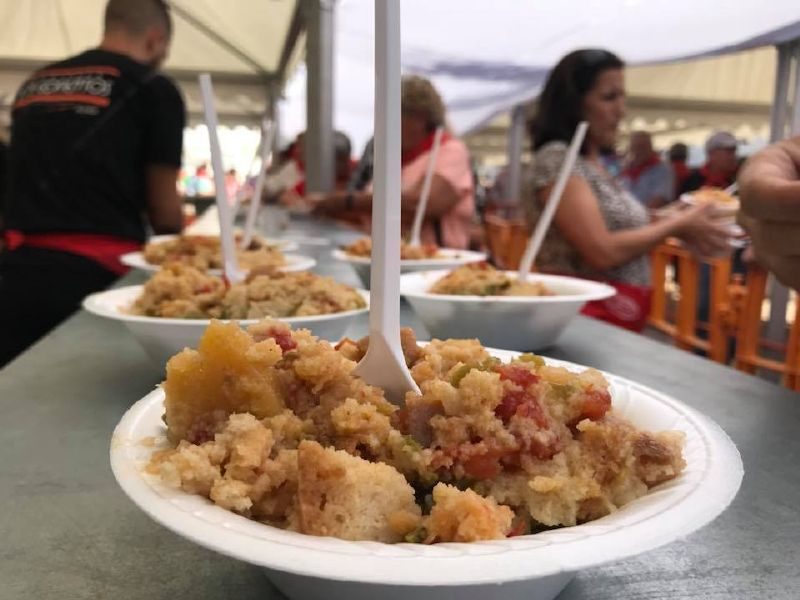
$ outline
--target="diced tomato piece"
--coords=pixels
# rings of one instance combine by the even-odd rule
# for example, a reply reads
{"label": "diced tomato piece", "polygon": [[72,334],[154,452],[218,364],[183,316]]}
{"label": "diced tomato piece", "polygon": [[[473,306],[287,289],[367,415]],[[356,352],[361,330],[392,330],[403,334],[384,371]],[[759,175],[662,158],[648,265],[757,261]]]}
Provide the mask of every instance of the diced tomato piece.
{"label": "diced tomato piece", "polygon": [[500,473],[501,467],[498,454],[490,452],[486,454],[471,457],[462,464],[464,470],[468,477],[477,480],[482,480],[494,478]]}
{"label": "diced tomato piece", "polygon": [[549,443],[538,442],[537,440],[531,440],[527,450],[529,454],[541,460],[549,460],[559,452],[562,448],[562,446],[556,438],[553,442]]}
{"label": "diced tomato piece", "polygon": [[506,392],[501,402],[495,409],[495,413],[504,423],[508,423],[514,415],[534,420],[539,427],[543,428],[547,427],[548,423],[547,418],[537,398],[533,395],[524,390],[514,390]]}
{"label": "diced tomato piece", "polygon": [[293,350],[298,346],[291,336],[291,332],[287,330],[281,330],[272,328],[267,331],[265,336],[257,336],[255,341],[263,341],[264,339],[271,338],[279,345],[284,353]]}
{"label": "diced tomato piece", "polygon": [[505,423],[507,423],[516,413],[517,409],[526,395],[525,391],[511,391],[505,393],[499,405],[495,409],[495,415]]}
{"label": "diced tomato piece", "polygon": [[508,380],[524,388],[525,388],[539,381],[539,377],[528,369],[521,366],[511,365],[501,365],[496,368],[496,372],[500,374],[501,380]]}
{"label": "diced tomato piece", "polygon": [[521,404],[516,411],[516,415],[534,420],[540,427],[544,428],[548,425],[546,416],[541,406],[535,397],[528,395],[527,401]]}
{"label": "diced tomato piece", "polygon": [[580,414],[579,420],[586,419],[595,420],[599,420],[607,413],[611,406],[611,397],[608,390],[600,390],[592,388],[585,392]]}

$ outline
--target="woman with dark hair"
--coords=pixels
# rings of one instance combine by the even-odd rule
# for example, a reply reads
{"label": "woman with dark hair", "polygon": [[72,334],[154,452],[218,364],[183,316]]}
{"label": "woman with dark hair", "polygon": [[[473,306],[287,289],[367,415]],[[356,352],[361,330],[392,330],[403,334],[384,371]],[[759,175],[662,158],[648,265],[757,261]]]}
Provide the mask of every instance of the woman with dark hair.
{"label": "woman with dark hair", "polygon": [[586,138],[565,189],[553,223],[540,252],[537,265],[540,270],[606,281],[617,288],[618,294],[611,300],[589,304],[585,313],[637,331],[643,328],[649,309],[650,288],[649,251],[669,237],[679,237],[700,254],[711,255],[726,249],[729,234],[725,225],[715,220],[710,206],[693,207],[652,222],[647,211],[604,166],[602,155],[613,150],[617,140],[618,128],[625,112],[624,64],[614,53],[597,49],[576,50],[563,58],[550,74],[540,98],[538,112],[532,123],[531,132],[535,154],[528,205],[531,221],[535,224],[565,158],[568,145],[580,121],[585,120],[589,125]]}

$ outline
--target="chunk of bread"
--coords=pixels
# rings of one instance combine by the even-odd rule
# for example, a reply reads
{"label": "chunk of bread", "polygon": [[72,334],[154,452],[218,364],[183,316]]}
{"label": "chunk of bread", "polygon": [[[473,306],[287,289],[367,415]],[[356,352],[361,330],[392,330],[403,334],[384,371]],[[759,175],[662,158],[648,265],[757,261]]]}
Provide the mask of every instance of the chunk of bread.
{"label": "chunk of bread", "polygon": [[215,425],[225,420],[229,414],[249,412],[259,419],[279,414],[285,409],[280,388],[273,367],[282,357],[282,350],[272,338],[256,341],[236,324],[211,321],[200,342],[197,350],[186,349],[171,358],[167,364],[167,375],[164,387],[166,394],[165,405],[169,439],[174,443],[187,438],[189,442],[198,443],[212,439]]}
{"label": "chunk of bread", "polygon": [[386,464],[370,462],[342,451],[323,447],[316,442],[304,441],[298,446],[298,501],[297,505],[300,531],[309,535],[330,536],[348,540],[371,540],[391,543],[399,541],[419,524],[421,517],[419,508],[415,502],[413,489],[396,469]]}
{"label": "chunk of bread", "polygon": [[505,538],[510,530],[514,513],[508,506],[500,505],[492,498],[485,498],[470,489],[462,491],[453,486],[440,483],[433,488],[433,505],[430,515],[425,519],[424,526],[427,532],[426,543],[441,542],[469,542]]}

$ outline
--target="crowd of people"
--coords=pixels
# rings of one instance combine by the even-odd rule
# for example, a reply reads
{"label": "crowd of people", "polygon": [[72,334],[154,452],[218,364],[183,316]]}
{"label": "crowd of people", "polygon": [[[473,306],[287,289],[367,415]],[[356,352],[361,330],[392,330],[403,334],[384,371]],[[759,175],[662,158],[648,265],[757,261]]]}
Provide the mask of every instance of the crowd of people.
{"label": "crowd of people", "polygon": [[[38,70],[21,87],[14,100],[4,204],[4,249],[0,259],[0,366],[75,310],[84,296],[106,286],[125,272],[119,255],[141,246],[148,233],[180,232],[182,225],[181,199],[176,190],[185,120],[184,102],[174,83],[158,71],[169,49],[173,29],[169,8],[162,0],[108,0],[104,34],[98,47]],[[588,121],[588,133],[537,261],[539,270],[607,281],[618,289],[617,297],[588,307],[591,315],[638,331],[643,327],[651,290],[648,254],[670,236],[679,238],[700,255],[713,255],[727,248],[731,229],[717,220],[711,205],[688,206],[659,212],[682,194],[704,187],[726,188],[735,182],[740,167],[735,136],[716,131],[706,142],[706,163],[694,170],[687,166],[687,146],[675,143],[663,160],[647,131],[632,131],[623,160],[617,154],[625,111],[624,61],[607,50],[589,49],[570,52],[552,70],[541,94],[538,111],[529,128],[534,157],[517,200],[535,226],[579,122]],[[430,80],[411,74],[401,80],[402,226],[408,231],[420,197],[437,130],[443,127],[422,234],[422,242],[452,248],[466,248],[481,242],[476,230],[476,185],[467,145],[447,126],[446,105]],[[749,160],[741,171],[742,223],[754,242],[756,258],[793,286],[800,284],[800,252],[796,236],[800,220],[800,140],[779,143]],[[281,154],[270,169],[262,201],[294,206],[369,231],[372,202],[372,141],[357,162],[347,135],[335,132],[335,187],[324,193],[306,190],[303,133]]]}

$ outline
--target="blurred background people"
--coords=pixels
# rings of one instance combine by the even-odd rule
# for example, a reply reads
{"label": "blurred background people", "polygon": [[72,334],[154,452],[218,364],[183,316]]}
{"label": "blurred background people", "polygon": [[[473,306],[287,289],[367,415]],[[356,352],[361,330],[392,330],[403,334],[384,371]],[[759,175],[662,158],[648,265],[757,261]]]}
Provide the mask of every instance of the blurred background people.
{"label": "blurred background people", "polygon": [[622,179],[636,198],[645,206],[649,208],[657,208],[665,205],[673,200],[674,186],[671,170],[654,150],[651,135],[643,131],[634,131],[630,137],[628,163],[622,174]]}
{"label": "blurred background people", "polygon": [[[334,131],[334,192],[342,192],[346,191],[356,164],[352,158],[352,145],[348,136],[340,131]],[[300,205],[304,203],[303,197],[311,196],[306,191],[305,173],[303,155],[299,153],[304,151],[303,141],[305,134],[300,134],[297,139],[294,151],[293,163],[297,165],[298,175],[294,185],[288,186],[280,195],[280,202],[286,205]]]}
{"label": "blurred background people", "polygon": [[800,292],[800,136],[776,143],[753,155],[745,164],[738,178],[740,191],[741,209],[738,218],[740,223],[750,235],[756,260],[774,273],[780,281]]}
{"label": "blurred background people", "polygon": [[726,188],[734,183],[739,163],[737,156],[737,140],[730,132],[720,131],[711,135],[706,142],[705,146],[706,154],[706,162],[701,168],[691,170],[680,188],[680,193],[687,193],[705,187]]}
{"label": "blurred background people", "polygon": [[673,175],[673,192],[672,199],[676,199],[683,186],[685,181],[689,174],[689,168],[687,163],[688,159],[688,146],[683,143],[675,143],[669,148],[668,155]]}
{"label": "blurred background people", "polygon": [[712,254],[727,245],[727,229],[715,221],[710,206],[692,207],[651,223],[645,207],[627,191],[621,181],[610,174],[601,159],[604,150],[613,148],[617,141],[618,129],[625,112],[624,64],[616,55],[602,49],[585,49],[570,53],[559,62],[550,74],[540,98],[538,112],[531,125],[532,144],[535,151],[531,190],[523,200],[527,205],[532,227],[536,223],[566,155],[568,145],[580,121],[585,119],[589,125],[587,136],[538,259],[539,270],[603,280],[617,287],[618,295],[606,301],[592,303],[584,310],[587,314],[637,331],[643,329],[649,309],[650,287],[649,251],[670,236],[676,236],[688,241],[703,253]]}
{"label": "blurred background people", "polygon": [[162,0],[109,0],[105,10],[104,33],[100,46],[36,71],[19,89],[12,108],[12,133],[9,154],[9,182],[5,205],[6,248],[0,260],[0,360],[1,366],[78,308],[87,294],[104,288],[125,271],[118,256],[140,248],[145,239],[147,223],[158,233],[178,233],[182,227],[182,202],[177,193],[176,180],[180,166],[185,112],[183,100],[175,85],[157,71],[167,56],[172,33],[170,10]]}
{"label": "blurred background people", "polygon": [[[472,219],[475,212],[474,182],[467,146],[445,129],[435,165],[421,238],[423,243],[463,249],[469,247]],[[406,232],[411,226],[415,209],[420,197],[436,129],[445,126],[446,119],[444,103],[435,88],[427,79],[417,76],[404,76],[401,85],[401,104],[402,108],[401,141],[402,191],[403,226]],[[305,200],[319,213],[334,217],[344,216],[352,222],[357,220],[360,227],[369,233],[373,190],[369,188],[364,191],[349,190],[308,196]]]}

